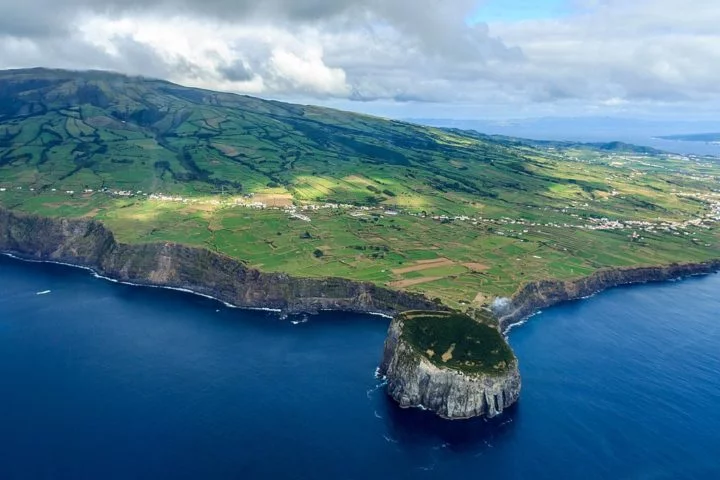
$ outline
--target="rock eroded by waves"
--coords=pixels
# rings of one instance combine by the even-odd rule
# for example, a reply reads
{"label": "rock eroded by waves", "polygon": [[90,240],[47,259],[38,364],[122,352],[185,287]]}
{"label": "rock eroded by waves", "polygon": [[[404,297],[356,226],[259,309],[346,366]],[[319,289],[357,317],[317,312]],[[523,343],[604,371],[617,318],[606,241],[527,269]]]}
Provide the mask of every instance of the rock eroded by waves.
{"label": "rock eroded by waves", "polygon": [[444,312],[406,312],[395,317],[388,331],[380,373],[386,377],[388,394],[403,407],[419,407],[427,409],[446,419],[463,419],[480,416],[495,417],[516,402],[519,396],[521,385],[517,359],[505,340],[495,328],[479,323],[464,315]]}

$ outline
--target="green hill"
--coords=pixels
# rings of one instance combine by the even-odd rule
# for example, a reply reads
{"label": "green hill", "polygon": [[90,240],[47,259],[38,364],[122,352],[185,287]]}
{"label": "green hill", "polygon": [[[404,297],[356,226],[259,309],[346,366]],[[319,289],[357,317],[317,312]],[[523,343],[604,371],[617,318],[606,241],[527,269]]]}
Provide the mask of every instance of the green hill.
{"label": "green hill", "polygon": [[323,108],[289,104],[250,97],[188,88],[163,81],[106,73],[31,69],[0,72],[0,205],[50,216],[93,217],[105,222],[123,242],[169,241],[206,246],[263,269],[307,276],[340,276],[419,291],[455,307],[486,305],[494,296],[512,294],[523,281],[541,278],[574,278],[607,266],[668,263],[677,260],[703,260],[718,256],[718,232],[714,214],[719,169],[716,164],[686,161],[675,156],[617,145],[611,149],[573,144],[541,145],[453,130],[443,130]]}

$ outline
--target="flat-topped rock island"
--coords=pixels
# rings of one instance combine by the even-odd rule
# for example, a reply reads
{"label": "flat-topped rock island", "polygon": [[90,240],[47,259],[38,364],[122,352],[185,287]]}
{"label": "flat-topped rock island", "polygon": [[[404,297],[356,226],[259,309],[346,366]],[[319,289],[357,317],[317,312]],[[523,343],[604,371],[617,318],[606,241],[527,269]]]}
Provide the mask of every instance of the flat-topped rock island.
{"label": "flat-topped rock island", "polygon": [[379,373],[387,378],[387,393],[404,408],[415,407],[427,409],[446,419],[464,419],[481,416],[494,417],[516,402],[520,394],[521,384],[517,360],[512,350],[498,330],[459,313],[450,312],[409,311],[397,315],[390,324]]}

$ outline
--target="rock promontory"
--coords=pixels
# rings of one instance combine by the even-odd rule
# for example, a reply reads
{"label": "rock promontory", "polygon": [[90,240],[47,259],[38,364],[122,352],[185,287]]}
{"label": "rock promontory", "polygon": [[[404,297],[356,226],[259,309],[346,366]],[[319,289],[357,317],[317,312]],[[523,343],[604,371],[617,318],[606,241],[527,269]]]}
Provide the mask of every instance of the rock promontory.
{"label": "rock promontory", "polygon": [[474,320],[463,314],[452,312],[409,311],[397,315],[390,324],[379,373],[386,377],[388,394],[403,407],[418,407],[427,409],[446,419],[465,419],[478,416],[495,417],[517,401],[520,393],[521,383],[517,359],[508,344],[497,329]]}
{"label": "rock promontory", "polygon": [[620,286],[665,281],[697,275],[705,275],[720,271],[720,260],[715,259],[703,262],[691,263],[674,263],[666,265],[612,268],[601,269],[589,275],[571,280],[563,280],[549,279],[527,283],[518,289],[506,305],[494,312],[497,317],[502,330],[506,330],[509,326],[522,321],[542,309],[562,303],[587,297],[608,289]]}

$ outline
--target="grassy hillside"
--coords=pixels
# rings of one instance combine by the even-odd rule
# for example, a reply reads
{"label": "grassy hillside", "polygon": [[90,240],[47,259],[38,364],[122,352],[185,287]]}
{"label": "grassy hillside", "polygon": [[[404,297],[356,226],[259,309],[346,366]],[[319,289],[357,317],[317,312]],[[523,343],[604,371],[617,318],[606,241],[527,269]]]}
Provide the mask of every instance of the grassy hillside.
{"label": "grassy hillside", "polygon": [[718,258],[718,215],[720,166],[709,160],[668,155],[621,145],[535,144],[453,130],[442,130],[316,107],[296,105],[182,87],[166,82],[99,72],[71,72],[34,69],[0,72],[0,205],[51,216],[92,217],[105,222],[123,242],[170,241],[205,246],[263,269],[307,276],[340,276],[423,292],[458,308],[486,305],[496,296],[509,295],[524,281],[541,278],[574,278],[607,266],[666,263]]}

